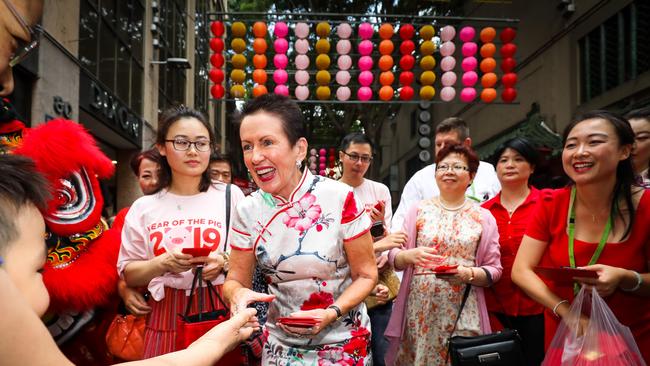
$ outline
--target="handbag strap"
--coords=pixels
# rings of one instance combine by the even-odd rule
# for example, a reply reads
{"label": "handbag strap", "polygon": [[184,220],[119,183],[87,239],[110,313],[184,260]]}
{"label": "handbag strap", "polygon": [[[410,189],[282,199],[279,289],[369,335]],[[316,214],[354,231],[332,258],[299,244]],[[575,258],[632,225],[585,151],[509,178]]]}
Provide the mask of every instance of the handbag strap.
{"label": "handbag strap", "polygon": [[[194,297],[195,289],[198,293],[199,300],[198,307],[198,313],[199,321],[202,321],[203,307],[203,291],[201,291],[202,283],[202,274],[203,266],[198,266],[195,271],[194,277],[193,279],[189,297],[186,307],[184,315],[187,318],[189,315]],[[210,294],[214,294],[217,298],[226,311],[230,312],[229,308],[214,286],[210,281],[206,281],[207,288],[209,293],[209,300],[211,305],[212,311],[216,311],[216,307],[213,298]],[[197,286],[197,281],[198,283],[198,289]]]}
{"label": "handbag strap", "polygon": [[225,253],[227,249],[227,244],[229,233],[230,216],[231,206],[231,184],[229,183],[226,187],[225,199],[226,201],[226,232],[225,236],[223,252]]}
{"label": "handbag strap", "polygon": [[451,339],[455,331],[463,309],[469,296],[469,294],[471,290],[471,285],[467,284],[465,288],[459,309],[457,314],[457,318],[455,320],[453,328],[448,338],[447,343],[447,353],[445,362],[446,364],[449,360],[451,347]]}

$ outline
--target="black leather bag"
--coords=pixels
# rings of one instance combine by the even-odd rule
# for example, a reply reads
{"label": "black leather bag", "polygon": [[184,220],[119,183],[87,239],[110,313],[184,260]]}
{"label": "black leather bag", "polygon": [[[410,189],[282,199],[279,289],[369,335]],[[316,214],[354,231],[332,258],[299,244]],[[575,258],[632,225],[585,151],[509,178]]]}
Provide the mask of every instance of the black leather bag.
{"label": "black leather bag", "polygon": [[[451,366],[518,366],[526,364],[521,346],[521,339],[517,331],[513,329],[506,329],[500,332],[484,335],[471,337],[459,336],[453,336],[449,338],[448,356],[451,360]],[[465,290],[459,311],[451,335],[455,330],[459,319],[471,289],[469,284]]]}

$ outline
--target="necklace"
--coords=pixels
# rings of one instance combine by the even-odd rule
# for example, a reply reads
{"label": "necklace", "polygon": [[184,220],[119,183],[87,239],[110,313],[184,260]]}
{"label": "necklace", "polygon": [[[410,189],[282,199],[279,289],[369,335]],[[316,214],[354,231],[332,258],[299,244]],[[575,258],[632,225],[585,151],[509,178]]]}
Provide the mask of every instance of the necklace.
{"label": "necklace", "polygon": [[455,207],[447,207],[443,202],[441,198],[442,197],[438,197],[438,201],[441,207],[446,210],[449,211],[457,211],[464,207],[467,201],[466,197],[464,200],[459,206]]}

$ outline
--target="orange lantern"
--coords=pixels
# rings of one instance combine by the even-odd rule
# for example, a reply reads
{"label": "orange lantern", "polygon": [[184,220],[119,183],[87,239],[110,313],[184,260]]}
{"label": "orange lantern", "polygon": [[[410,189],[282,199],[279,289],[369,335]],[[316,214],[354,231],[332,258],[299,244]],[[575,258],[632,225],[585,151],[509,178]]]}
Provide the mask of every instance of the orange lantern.
{"label": "orange lantern", "polygon": [[252,28],[254,36],[258,38],[262,38],[266,36],[267,30],[267,28],[266,23],[259,21],[254,23]]}
{"label": "orange lantern", "polygon": [[385,85],[380,88],[379,93],[379,98],[384,101],[387,101],[393,98],[394,94],[394,90],[391,86],[387,85]]}
{"label": "orange lantern", "polygon": [[378,66],[380,70],[385,71],[386,71],[390,70],[393,66],[393,59],[391,56],[387,55],[382,55],[384,56],[381,56],[378,62]]}
{"label": "orange lantern", "polygon": [[496,62],[494,58],[488,57],[489,58],[484,58],[480,63],[480,70],[484,73],[489,73],[495,70],[496,66]]}
{"label": "orange lantern", "polygon": [[481,78],[481,83],[484,88],[490,88],[494,86],[496,84],[497,80],[497,75],[492,72],[488,72],[490,73],[485,73]]}
{"label": "orange lantern", "polygon": [[263,38],[255,38],[253,42],[253,49],[256,54],[262,54],[266,52],[268,46],[266,40]]}
{"label": "orange lantern", "polygon": [[268,91],[265,85],[258,85],[254,87],[252,93],[254,97],[257,97],[268,93]]}
{"label": "orange lantern", "polygon": [[266,83],[268,76],[265,70],[263,69],[255,69],[253,72],[252,77],[253,81],[258,84],[262,84]]}
{"label": "orange lantern", "polygon": [[486,88],[481,91],[480,97],[482,101],[486,103],[490,103],[495,100],[497,96],[497,91],[493,88]]}
{"label": "orange lantern", "polygon": [[264,69],[267,65],[267,57],[263,54],[257,54],[253,56],[253,64],[256,69]]}
{"label": "orange lantern", "polygon": [[394,82],[395,78],[393,72],[389,71],[385,71],[380,74],[379,78],[380,84],[385,86],[388,85],[392,85]]}

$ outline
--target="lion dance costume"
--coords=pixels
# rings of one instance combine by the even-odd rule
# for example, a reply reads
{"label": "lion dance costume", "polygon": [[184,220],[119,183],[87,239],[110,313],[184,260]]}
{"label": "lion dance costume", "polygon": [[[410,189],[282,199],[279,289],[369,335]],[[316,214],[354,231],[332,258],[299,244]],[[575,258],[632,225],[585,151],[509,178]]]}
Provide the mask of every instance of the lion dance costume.
{"label": "lion dance costume", "polygon": [[33,158],[37,168],[48,180],[52,195],[47,211],[43,213],[47,229],[47,259],[43,273],[43,279],[51,298],[50,308],[44,320],[57,343],[73,362],[80,365],[106,364],[112,360],[105,350],[104,335],[115,312],[117,277],[116,265],[120,242],[120,231],[109,229],[101,214],[104,202],[98,179],[107,179],[114,174],[114,165],[99,149],[94,139],[83,126],[70,120],[56,119],[28,130],[15,116],[7,101],[0,101],[0,153],[15,153]]}

